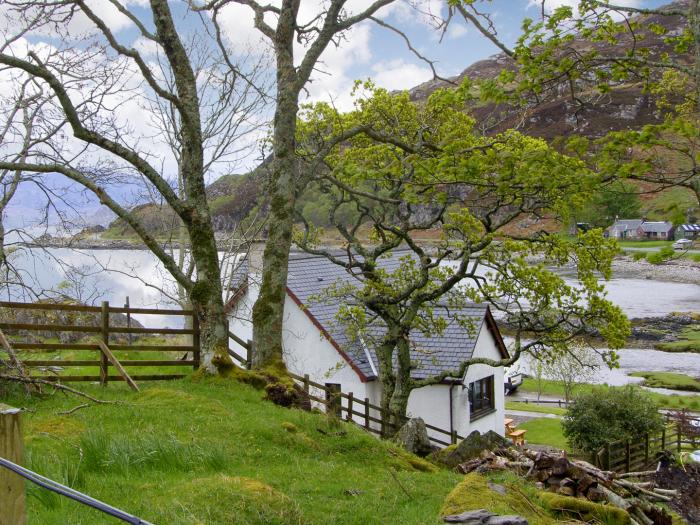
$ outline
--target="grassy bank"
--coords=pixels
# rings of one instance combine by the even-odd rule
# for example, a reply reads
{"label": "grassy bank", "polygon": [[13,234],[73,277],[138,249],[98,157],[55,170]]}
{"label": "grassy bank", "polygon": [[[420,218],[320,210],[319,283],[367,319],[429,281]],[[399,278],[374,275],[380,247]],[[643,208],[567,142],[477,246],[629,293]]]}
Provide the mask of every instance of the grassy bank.
{"label": "grassy bank", "polygon": [[[688,409],[696,411],[700,409],[700,395],[666,395],[653,392],[647,392],[656,402],[660,408],[671,409]],[[564,397],[564,389],[560,382],[548,380],[543,380],[543,387],[542,394],[550,396]],[[531,378],[526,378],[520,388],[520,391],[527,392],[534,397],[537,391],[537,382]],[[575,393],[594,391],[598,389],[604,389],[608,387],[604,385],[581,384],[576,388]]]}
{"label": "grassy bank", "polygon": [[[424,472],[425,464],[349,424],[334,422],[322,415],[278,407],[261,399],[261,392],[229,380],[186,380],[143,385],[141,394],[132,394],[122,385],[110,385],[106,390],[94,385],[83,385],[87,392],[119,404],[89,406],[68,415],[59,415],[83,402],[60,394],[44,400],[28,399],[18,394],[7,403],[32,410],[23,415],[27,465],[36,471],[156,524],[323,524],[388,523],[423,524],[438,523],[437,517],[444,497],[462,477],[447,471]],[[28,502],[30,523],[88,525],[114,522],[99,512],[30,486]]]}
{"label": "grassy bank", "polygon": [[700,381],[693,377],[683,374],[664,372],[636,372],[628,374],[633,377],[641,377],[645,379],[642,385],[650,387],[696,392],[700,392]]}
{"label": "grassy bank", "polygon": [[679,340],[672,342],[667,342],[657,343],[654,348],[669,352],[687,352],[700,353],[700,329],[696,328],[688,328],[679,334]]}
{"label": "grassy bank", "polygon": [[566,408],[561,408],[554,404],[541,404],[512,401],[506,401],[505,406],[506,410],[515,410],[539,413],[544,413],[562,415],[566,414]]}

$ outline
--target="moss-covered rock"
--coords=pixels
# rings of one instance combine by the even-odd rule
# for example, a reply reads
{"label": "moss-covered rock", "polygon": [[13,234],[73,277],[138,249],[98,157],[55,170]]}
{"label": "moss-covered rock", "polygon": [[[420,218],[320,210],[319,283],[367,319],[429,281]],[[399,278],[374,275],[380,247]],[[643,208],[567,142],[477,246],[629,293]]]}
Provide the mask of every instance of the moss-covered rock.
{"label": "moss-covered rock", "polygon": [[597,523],[601,522],[607,525],[630,525],[630,515],[624,510],[613,506],[592,502],[584,499],[543,492],[540,497],[547,508],[557,514],[559,514],[563,517],[572,517],[588,522],[593,521]]}
{"label": "moss-covered rock", "polygon": [[503,480],[503,485],[506,489],[504,495],[489,488],[489,481],[486,477],[476,473],[470,473],[448,494],[440,511],[441,516],[457,514],[470,510],[485,509],[497,514],[506,515],[516,514],[525,517],[531,525],[553,525],[560,522],[554,518],[550,516],[542,509],[538,508],[537,493],[534,489],[527,493],[528,488],[521,478]]}

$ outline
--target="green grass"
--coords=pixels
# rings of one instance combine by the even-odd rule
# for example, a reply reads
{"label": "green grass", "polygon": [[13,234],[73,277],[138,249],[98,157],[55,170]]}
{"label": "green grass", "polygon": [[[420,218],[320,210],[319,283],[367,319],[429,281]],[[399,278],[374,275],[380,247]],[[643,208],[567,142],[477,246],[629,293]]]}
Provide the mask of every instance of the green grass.
{"label": "green grass", "polygon": [[570,452],[572,452],[563,434],[561,424],[561,420],[550,418],[535,418],[518,425],[518,429],[523,429],[528,431],[525,438],[528,443],[536,444],[549,445]]}
{"label": "green grass", "polygon": [[672,342],[664,342],[655,344],[655,348],[663,351],[672,352],[683,352],[700,353],[700,328],[686,328],[679,336],[679,340]]}
{"label": "green grass", "polygon": [[[693,411],[700,411],[700,395],[666,395],[653,392],[647,392],[656,402],[660,408],[673,409],[689,409]],[[547,380],[543,380],[543,394],[553,396],[564,397],[564,389],[562,385],[555,381]],[[537,390],[537,382],[532,378],[526,378],[519,389],[524,392],[529,392],[534,394]],[[585,392],[608,388],[604,385],[580,384],[573,395],[575,396],[577,392]]]}
{"label": "green grass", "polygon": [[648,240],[650,241],[637,240],[639,241],[618,241],[618,245],[622,248],[653,248],[671,246],[674,241]]}
{"label": "green grass", "polygon": [[[187,378],[179,381],[140,384],[142,392],[134,395],[122,384],[108,386],[80,385],[88,393],[120,404],[94,405],[67,415],[58,415],[84,402],[71,396],[55,395],[44,399],[26,398],[18,391],[3,401],[31,410],[23,414],[26,466],[155,524],[343,524],[372,523],[437,524],[441,502],[462,477],[443,469],[425,473],[413,457],[350,424],[333,421],[319,414],[281,408],[261,400],[261,392],[232,380]],[[116,523],[98,512],[38,488],[30,487],[28,501],[29,523],[86,525]]]}
{"label": "green grass", "polygon": [[635,372],[628,375],[635,377],[641,377],[645,379],[642,385],[651,387],[685,391],[700,392],[700,380],[685,374],[672,373],[668,372]]}
{"label": "green grass", "polygon": [[554,404],[543,404],[529,403],[514,401],[506,401],[505,406],[506,410],[514,410],[543,413],[562,415],[566,414],[566,408],[561,408]]}

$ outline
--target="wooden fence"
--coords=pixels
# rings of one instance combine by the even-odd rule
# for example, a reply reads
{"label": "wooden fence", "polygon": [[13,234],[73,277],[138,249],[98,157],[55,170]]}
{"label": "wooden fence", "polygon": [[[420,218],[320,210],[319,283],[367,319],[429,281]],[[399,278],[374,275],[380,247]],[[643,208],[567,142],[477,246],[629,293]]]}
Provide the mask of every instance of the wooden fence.
{"label": "wooden fence", "polygon": [[[332,414],[345,421],[352,422],[370,432],[381,435],[384,429],[390,420],[390,413],[381,407],[370,403],[369,398],[356,397],[353,392],[346,393],[325,385],[311,381],[308,374],[300,376],[290,372],[290,376],[303,388],[310,400],[321,405],[327,414]],[[449,431],[426,423],[431,442],[440,446],[449,446],[465,438],[454,431]],[[229,354],[243,367],[250,368],[250,361],[249,357],[252,341],[246,341],[229,331],[229,337],[246,351],[246,358],[229,348]],[[404,423],[408,418],[403,418]]]}
{"label": "wooden fence", "polygon": [[[115,307],[106,302],[99,306],[41,303],[24,303],[1,301],[0,308],[11,310],[35,310],[54,313],[63,312],[85,315],[93,323],[82,324],[0,322],[0,329],[8,334],[51,332],[75,332],[94,337],[91,342],[59,343],[11,341],[11,346],[22,355],[21,364],[30,369],[54,367],[99,367],[99,375],[78,374],[68,375],[31,375],[46,380],[60,380],[65,382],[82,381],[98,381],[105,386],[110,381],[130,381],[126,369],[130,367],[175,367],[190,366],[197,370],[200,362],[200,331],[197,317],[192,310]],[[134,315],[177,316],[192,317],[192,328],[149,327],[115,326],[110,322],[110,314],[125,314],[128,320]],[[185,335],[191,336],[191,343],[186,345],[158,344],[140,344],[136,342],[119,343],[112,341],[112,336]],[[34,352],[63,352],[76,350],[95,351],[97,355],[92,359],[31,359],[26,356]],[[185,355],[185,359],[138,359],[118,360],[114,353],[119,351],[138,352],[165,352]],[[161,380],[183,378],[185,374],[139,374],[129,376],[134,380]],[[110,367],[114,368],[119,374],[110,376]]]}
{"label": "wooden fence", "polygon": [[[602,469],[618,472],[631,472],[645,470],[657,462],[659,454],[665,451],[679,453],[700,448],[700,426],[696,432],[691,427],[685,428],[681,422],[669,419],[665,427],[661,432],[653,434],[646,434],[636,439],[619,440],[608,444],[600,449],[595,458],[597,465]],[[688,421],[700,423],[700,418],[688,417]]]}

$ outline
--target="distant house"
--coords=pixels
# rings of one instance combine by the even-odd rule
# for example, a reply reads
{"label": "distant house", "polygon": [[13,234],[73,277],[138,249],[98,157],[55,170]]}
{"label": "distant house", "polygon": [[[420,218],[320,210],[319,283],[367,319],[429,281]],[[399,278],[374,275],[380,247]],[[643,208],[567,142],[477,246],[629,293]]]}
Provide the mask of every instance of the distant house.
{"label": "distant house", "polygon": [[[355,398],[368,398],[372,404],[380,405],[382,385],[378,379],[379,364],[373,346],[367,342],[381,335],[381,326],[369,327],[365,333],[366,337],[351,337],[336,319],[341,302],[334,300],[318,300],[324,289],[336,285],[357,284],[356,280],[342,268],[324,258],[303,254],[292,254],[288,267],[288,280],[284,319],[283,356],[290,371],[299,375],[308,374],[311,380],[332,389],[354,394]],[[469,367],[463,377],[450,377],[439,383],[414,390],[409,396],[408,411],[410,416],[423,418],[426,423],[464,436],[474,430],[504,433],[504,369],[478,364]],[[457,311],[437,308],[434,313],[445,318],[447,326],[442,335],[428,337],[418,331],[411,333],[413,370],[412,377],[421,379],[454,369],[473,356],[497,360],[509,356],[489,307],[475,304]],[[238,280],[239,292],[229,304],[231,331],[244,339],[252,338],[251,309],[259,293],[260,256],[251,252],[249,266],[240,271],[246,278]],[[464,319],[469,319],[470,329],[464,326]]]}
{"label": "distant house", "polygon": [[672,223],[667,221],[644,221],[639,228],[639,238],[653,240],[674,240],[674,228]]}
{"label": "distant house", "polygon": [[626,220],[616,220],[613,225],[606,229],[604,233],[606,237],[622,240],[635,240],[640,238],[640,227],[644,221],[640,219],[630,219]]}
{"label": "distant house", "polygon": [[676,228],[675,233],[675,239],[690,239],[694,240],[700,237],[700,224],[682,224]]}
{"label": "distant house", "polygon": [[604,233],[606,237],[622,240],[674,240],[674,229],[673,224],[667,221],[647,221],[644,219],[627,219],[625,220],[616,220],[613,225],[606,229]]}

